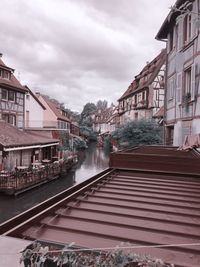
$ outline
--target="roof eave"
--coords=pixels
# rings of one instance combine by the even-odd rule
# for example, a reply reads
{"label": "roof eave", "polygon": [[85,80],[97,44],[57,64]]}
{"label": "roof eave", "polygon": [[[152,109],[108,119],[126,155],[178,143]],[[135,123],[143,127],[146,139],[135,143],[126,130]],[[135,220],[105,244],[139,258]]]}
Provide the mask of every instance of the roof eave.
{"label": "roof eave", "polygon": [[[170,11],[163,23],[156,36],[155,35],[155,39],[162,41],[167,39],[167,33],[168,35],[170,28],[171,30],[171,26],[175,23],[176,19],[180,14],[180,12],[175,10],[170,10]],[[187,1],[185,0],[177,0],[174,6],[174,7],[178,8]],[[195,0],[189,0],[192,2]]]}
{"label": "roof eave", "polygon": [[11,84],[7,84],[2,82],[0,82],[0,85],[6,88],[6,89],[10,89],[24,93],[28,92],[28,90],[24,87],[23,86],[21,87],[16,86]]}

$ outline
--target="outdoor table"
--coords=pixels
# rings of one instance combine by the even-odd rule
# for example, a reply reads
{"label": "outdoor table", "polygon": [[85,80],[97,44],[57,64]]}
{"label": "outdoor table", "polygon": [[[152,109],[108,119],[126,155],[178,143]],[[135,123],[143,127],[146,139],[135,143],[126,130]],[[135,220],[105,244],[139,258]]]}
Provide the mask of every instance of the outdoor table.
{"label": "outdoor table", "polygon": [[41,161],[43,162],[41,163],[50,163],[51,161],[52,160],[45,159]]}
{"label": "outdoor table", "polygon": [[31,166],[38,166],[43,164],[40,162],[35,162],[31,164],[33,165]]}
{"label": "outdoor table", "polygon": [[17,166],[16,169],[19,170],[27,170],[28,168],[28,166]]}
{"label": "outdoor table", "polygon": [[0,171],[0,177],[8,177],[9,176],[9,172],[2,170],[4,171]]}

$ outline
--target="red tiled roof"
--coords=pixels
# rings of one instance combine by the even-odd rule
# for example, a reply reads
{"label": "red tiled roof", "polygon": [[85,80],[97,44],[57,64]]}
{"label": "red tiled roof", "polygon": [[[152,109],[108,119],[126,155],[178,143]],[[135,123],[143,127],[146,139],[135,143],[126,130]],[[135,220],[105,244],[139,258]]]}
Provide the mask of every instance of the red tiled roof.
{"label": "red tiled roof", "polygon": [[123,99],[130,95],[136,90],[137,86],[137,84],[135,80],[129,85],[129,86],[127,90],[125,92],[120,98],[119,100]]}
{"label": "red tiled roof", "polygon": [[71,120],[67,117],[62,115],[61,112],[62,111],[60,107],[59,108],[58,104],[55,103],[50,100],[46,97],[42,95],[42,97],[46,103],[47,103],[50,108],[54,113],[57,117],[57,119],[62,120],[67,122],[71,122]]}
{"label": "red tiled roof", "polygon": [[10,68],[5,65],[1,58],[0,59],[0,67],[1,69],[1,65],[4,69],[5,67],[9,70],[10,70],[11,75],[11,79],[10,80],[2,78],[1,76],[0,79],[0,86],[6,87],[7,88],[11,88],[13,90],[18,90],[22,92],[26,92],[28,90],[23,86],[21,84],[16,78],[12,72],[14,71],[14,70]]}
{"label": "red tiled roof", "polygon": [[[158,73],[165,62],[166,60],[166,49],[163,49],[159,54],[158,56],[154,58],[151,62],[147,64],[137,76],[135,76],[135,79],[128,88],[126,92],[120,97],[118,101],[131,96],[135,93],[134,92],[138,91],[146,87],[149,87],[153,82]],[[145,75],[149,75],[149,77],[147,81],[146,82],[142,84],[140,83],[140,79],[144,77]]]}
{"label": "red tiled roof", "polygon": [[[200,237],[200,228],[199,224],[200,214],[200,176],[199,171],[200,154],[195,151],[177,151],[175,147],[145,146],[111,154],[111,165],[112,170],[108,170],[88,180],[77,186],[76,192],[75,187],[65,191],[17,217],[1,226],[7,236],[18,237],[30,240],[41,240],[52,243],[65,245],[74,242],[78,246],[92,248],[102,248],[114,247],[122,242],[128,242],[134,246],[143,246],[133,250],[136,254],[149,255],[161,259],[178,267],[199,267],[200,257],[200,245],[198,245]],[[145,168],[138,169],[139,164]]]}
{"label": "red tiled roof", "polygon": [[55,139],[42,136],[44,135],[33,133],[27,132],[23,130],[19,130],[19,129],[3,121],[0,121],[0,144],[5,147],[11,147],[28,145],[45,144],[50,143],[54,143],[60,141],[57,139]]}

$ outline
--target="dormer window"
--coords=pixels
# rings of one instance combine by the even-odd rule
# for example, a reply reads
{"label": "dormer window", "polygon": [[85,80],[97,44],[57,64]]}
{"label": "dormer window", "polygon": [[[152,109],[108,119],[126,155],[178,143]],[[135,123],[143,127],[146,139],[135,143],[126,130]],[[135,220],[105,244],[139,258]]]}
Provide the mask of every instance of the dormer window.
{"label": "dormer window", "polygon": [[10,79],[10,73],[8,71],[4,71],[3,76],[4,79]]}
{"label": "dormer window", "polygon": [[10,76],[10,72],[6,70],[0,69],[0,77],[6,79],[10,80],[11,74]]}

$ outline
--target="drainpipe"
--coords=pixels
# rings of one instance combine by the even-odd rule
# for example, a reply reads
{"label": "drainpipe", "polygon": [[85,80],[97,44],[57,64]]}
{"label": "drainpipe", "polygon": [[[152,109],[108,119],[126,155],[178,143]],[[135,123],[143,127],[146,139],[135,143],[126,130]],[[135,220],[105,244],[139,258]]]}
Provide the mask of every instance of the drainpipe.
{"label": "drainpipe", "polygon": [[167,44],[167,40],[166,43],[166,62],[165,71],[165,75],[164,80],[165,78],[164,89],[164,108],[163,123],[163,135],[164,145],[166,145],[166,124],[165,126],[166,121],[166,117],[167,101],[167,80],[168,66],[167,62],[168,62]]}
{"label": "drainpipe", "polygon": [[165,78],[164,88],[165,86],[164,91],[164,108],[163,123],[163,141],[164,139],[163,145],[166,145],[166,129],[165,125],[166,119],[166,115],[167,99],[167,78],[168,66],[167,64],[168,60],[167,45],[167,40],[163,39],[161,39],[155,38],[155,39],[166,43],[166,60],[165,75],[164,80]]}

